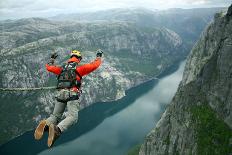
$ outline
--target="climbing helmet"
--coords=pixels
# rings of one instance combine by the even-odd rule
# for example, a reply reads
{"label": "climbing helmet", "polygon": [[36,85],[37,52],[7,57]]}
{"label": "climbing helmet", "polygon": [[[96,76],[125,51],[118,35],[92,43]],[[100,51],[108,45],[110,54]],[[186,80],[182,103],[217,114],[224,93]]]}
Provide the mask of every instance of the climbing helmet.
{"label": "climbing helmet", "polygon": [[81,60],[82,58],[81,52],[77,50],[72,50],[71,53],[71,57],[74,56],[75,56],[79,59]]}

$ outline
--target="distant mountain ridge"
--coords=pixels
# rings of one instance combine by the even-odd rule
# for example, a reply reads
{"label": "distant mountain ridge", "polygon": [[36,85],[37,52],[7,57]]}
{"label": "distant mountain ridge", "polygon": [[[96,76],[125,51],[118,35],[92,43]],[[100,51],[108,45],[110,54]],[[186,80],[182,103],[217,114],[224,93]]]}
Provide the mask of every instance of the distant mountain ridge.
{"label": "distant mountain ridge", "polygon": [[130,22],[134,23],[139,26],[144,27],[163,27],[168,28],[174,31],[178,34],[183,38],[186,38],[183,40],[189,47],[189,51],[193,45],[202,31],[206,24],[210,22],[214,14],[221,11],[227,9],[222,7],[216,8],[206,8],[184,9],[172,9],[156,11],[141,8],[127,9],[115,9],[90,13],[71,14],[63,15],[58,15],[49,19],[55,20],[59,20],[63,21],[66,20],[84,22],[91,22],[114,21],[119,21]]}

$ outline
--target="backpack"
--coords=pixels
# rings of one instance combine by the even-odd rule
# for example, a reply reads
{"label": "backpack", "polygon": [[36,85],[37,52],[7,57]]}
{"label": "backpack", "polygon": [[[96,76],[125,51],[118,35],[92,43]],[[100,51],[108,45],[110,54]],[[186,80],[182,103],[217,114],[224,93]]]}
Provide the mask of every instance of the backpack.
{"label": "backpack", "polygon": [[[66,64],[62,66],[62,70],[61,74],[57,77],[57,88],[63,89],[64,88],[71,88],[75,86],[79,88],[80,88],[81,84],[81,80],[82,78],[78,72],[76,70],[78,64],[76,62],[73,62]],[[80,80],[77,80],[76,78],[77,74],[80,78]]]}

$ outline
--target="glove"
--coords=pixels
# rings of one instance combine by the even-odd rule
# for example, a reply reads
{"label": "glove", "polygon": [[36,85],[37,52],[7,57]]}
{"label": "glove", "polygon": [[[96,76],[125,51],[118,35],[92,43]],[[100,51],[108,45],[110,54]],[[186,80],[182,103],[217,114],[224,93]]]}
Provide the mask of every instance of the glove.
{"label": "glove", "polygon": [[48,63],[48,64],[53,65],[55,61],[55,59],[54,58],[50,58],[49,62]]}
{"label": "glove", "polygon": [[53,53],[51,56],[51,59],[55,59],[59,56],[58,55],[57,53]]}
{"label": "glove", "polygon": [[103,51],[100,49],[98,49],[97,52],[96,57],[102,57]]}
{"label": "glove", "polygon": [[50,61],[47,63],[53,65],[55,61],[56,57],[57,59],[58,54],[57,53],[53,53],[50,58]]}

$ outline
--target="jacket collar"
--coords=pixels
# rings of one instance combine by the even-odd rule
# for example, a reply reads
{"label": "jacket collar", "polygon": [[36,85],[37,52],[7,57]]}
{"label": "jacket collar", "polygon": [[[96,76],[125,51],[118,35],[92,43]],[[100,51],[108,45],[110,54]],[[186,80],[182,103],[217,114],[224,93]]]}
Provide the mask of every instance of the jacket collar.
{"label": "jacket collar", "polygon": [[73,62],[79,63],[81,61],[79,59],[75,57],[71,57],[68,61],[68,63]]}

